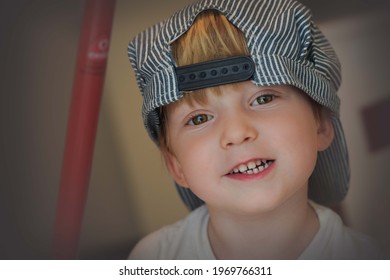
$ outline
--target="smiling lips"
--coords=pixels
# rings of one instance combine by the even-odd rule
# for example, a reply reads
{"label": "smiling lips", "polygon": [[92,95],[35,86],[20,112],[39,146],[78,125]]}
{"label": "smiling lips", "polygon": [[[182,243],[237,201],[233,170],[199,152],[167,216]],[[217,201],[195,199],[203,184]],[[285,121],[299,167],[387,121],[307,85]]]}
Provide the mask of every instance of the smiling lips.
{"label": "smiling lips", "polygon": [[228,175],[241,174],[245,174],[249,175],[253,174],[257,174],[264,171],[265,170],[275,161],[273,160],[262,160],[258,159],[258,160],[249,161],[249,162],[245,164],[241,164],[236,167],[230,172],[229,171]]}

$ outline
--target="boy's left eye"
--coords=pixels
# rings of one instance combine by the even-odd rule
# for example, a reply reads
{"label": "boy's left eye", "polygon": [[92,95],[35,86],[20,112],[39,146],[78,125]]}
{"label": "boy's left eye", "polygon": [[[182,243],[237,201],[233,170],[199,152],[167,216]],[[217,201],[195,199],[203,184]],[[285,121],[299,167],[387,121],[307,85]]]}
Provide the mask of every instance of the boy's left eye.
{"label": "boy's left eye", "polygon": [[258,97],[251,103],[252,106],[263,105],[268,103],[272,101],[273,101],[274,97],[273,95],[262,95]]}

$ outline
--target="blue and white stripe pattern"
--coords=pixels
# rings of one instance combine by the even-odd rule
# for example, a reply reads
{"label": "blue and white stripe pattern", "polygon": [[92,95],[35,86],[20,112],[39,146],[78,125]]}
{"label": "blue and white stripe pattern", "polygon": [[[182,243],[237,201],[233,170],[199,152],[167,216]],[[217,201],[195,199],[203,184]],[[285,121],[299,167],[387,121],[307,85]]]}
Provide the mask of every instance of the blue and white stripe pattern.
{"label": "blue and white stripe pattern", "polygon": [[[309,182],[309,197],[317,202],[328,205],[334,204],[342,200],[346,194],[349,182],[349,171],[348,154],[339,117],[339,99],[336,93],[341,83],[341,71],[338,59],[333,49],[327,40],[313,22],[310,10],[298,2],[291,0],[199,0],[179,11],[165,21],[151,27],[138,35],[129,43],[128,52],[130,62],[135,72],[137,82],[144,99],[142,112],[145,126],[153,141],[157,142],[160,129],[159,107],[179,100],[184,94],[178,90],[177,80],[174,69],[175,65],[171,53],[170,44],[187,31],[199,13],[208,9],[214,9],[220,11],[233,24],[245,33],[251,57],[256,65],[256,70],[252,81],[258,86],[281,85],[292,85],[301,89],[317,102],[331,109],[336,136],[330,148],[320,153],[316,168]],[[186,204],[190,209],[194,209],[202,203],[191,191],[178,186],[179,193]]]}

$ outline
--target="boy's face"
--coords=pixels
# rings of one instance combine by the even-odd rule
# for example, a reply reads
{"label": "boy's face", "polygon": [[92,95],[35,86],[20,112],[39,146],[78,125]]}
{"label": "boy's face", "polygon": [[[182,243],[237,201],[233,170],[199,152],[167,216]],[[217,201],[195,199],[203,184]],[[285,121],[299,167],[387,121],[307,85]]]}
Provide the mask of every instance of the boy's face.
{"label": "boy's face", "polygon": [[167,109],[168,129],[171,151],[164,153],[168,168],[177,183],[189,188],[211,208],[239,213],[258,213],[272,210],[290,199],[307,197],[307,188],[308,180],[315,166],[318,151],[326,149],[333,139],[333,130],[331,121],[326,118],[320,120],[314,117],[313,109],[307,97],[297,89],[291,86],[259,87],[248,81],[233,85],[221,86],[222,94],[218,96],[210,92],[206,105],[195,104],[191,106],[184,101]]}

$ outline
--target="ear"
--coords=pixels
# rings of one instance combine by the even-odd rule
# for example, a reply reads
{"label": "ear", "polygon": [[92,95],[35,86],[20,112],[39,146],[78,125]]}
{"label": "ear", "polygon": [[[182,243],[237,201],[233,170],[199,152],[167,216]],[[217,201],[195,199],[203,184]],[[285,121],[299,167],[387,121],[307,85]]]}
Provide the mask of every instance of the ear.
{"label": "ear", "polygon": [[188,184],[187,183],[179,161],[178,161],[176,157],[172,152],[166,150],[161,152],[164,158],[165,163],[168,169],[168,170],[175,181],[177,183],[183,187],[188,188]]}
{"label": "ear", "polygon": [[334,130],[331,118],[330,117],[330,113],[328,112],[324,109],[322,109],[319,116],[317,134],[317,147],[318,151],[323,151],[327,149],[331,144],[334,138]]}

